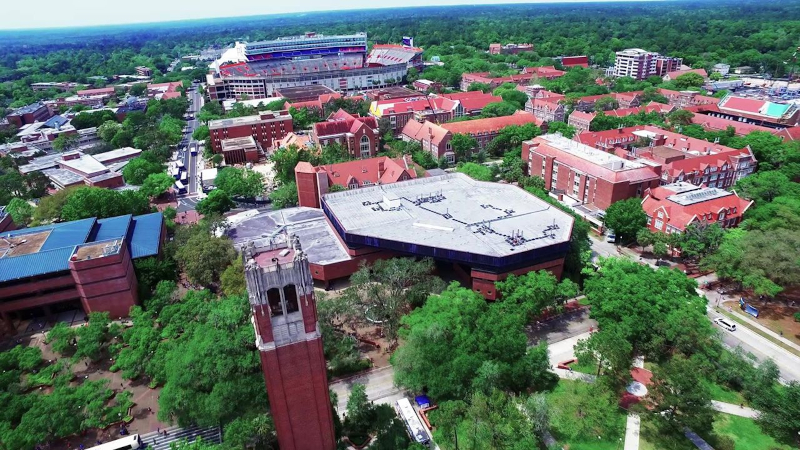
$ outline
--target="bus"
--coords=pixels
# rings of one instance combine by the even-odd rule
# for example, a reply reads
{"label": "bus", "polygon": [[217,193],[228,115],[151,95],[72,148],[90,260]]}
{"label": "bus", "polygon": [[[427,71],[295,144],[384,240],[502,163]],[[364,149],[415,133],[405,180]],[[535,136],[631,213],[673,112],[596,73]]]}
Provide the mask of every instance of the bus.
{"label": "bus", "polygon": [[395,405],[396,411],[405,424],[408,432],[412,439],[416,442],[426,446],[430,445],[430,437],[408,399],[402,398],[397,401]]}
{"label": "bus", "polygon": [[88,450],[123,450],[138,449],[143,447],[142,442],[138,434],[134,434],[114,441],[89,448]]}
{"label": "bus", "polygon": [[186,189],[185,185],[179,180],[177,180],[174,185],[175,188],[179,194],[184,194],[187,192]]}

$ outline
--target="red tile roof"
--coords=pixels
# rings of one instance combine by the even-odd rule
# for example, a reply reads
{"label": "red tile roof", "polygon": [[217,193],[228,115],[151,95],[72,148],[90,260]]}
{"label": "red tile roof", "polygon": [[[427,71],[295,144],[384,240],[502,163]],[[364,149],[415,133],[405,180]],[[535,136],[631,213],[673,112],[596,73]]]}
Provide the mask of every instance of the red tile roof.
{"label": "red tile roof", "polygon": [[377,120],[373,117],[361,117],[353,116],[341,109],[329,116],[326,122],[314,123],[314,134],[319,138],[326,136],[350,133],[354,133],[363,126],[366,126],[373,130],[378,130]]}
{"label": "red tile roof", "polygon": [[[662,210],[666,216],[666,222],[683,232],[692,222],[701,221],[706,216],[710,222],[716,222],[720,211],[726,211],[726,219],[740,218],[753,202],[739,197],[735,192],[731,195],[719,197],[686,205],[681,205],[667,198],[677,192],[670,189],[669,185],[647,190],[647,194],[642,202],[642,206],[646,214],[651,217],[656,214],[658,210]],[[710,189],[701,187],[696,192],[707,191]],[[737,212],[732,212],[735,207]]]}
{"label": "red tile roof", "polygon": [[307,163],[298,163],[295,170],[306,173],[325,173],[330,184],[335,184],[340,186],[347,187],[354,181],[361,187],[364,181],[373,184],[388,184],[400,181],[405,174],[405,179],[413,179],[417,177],[414,164],[409,154],[403,157],[393,159],[385,156],[314,167]]}
{"label": "red tile roof", "polygon": [[692,123],[700,125],[707,130],[722,131],[726,131],[729,126],[734,127],[736,135],[743,136],[753,131],[764,131],[772,133],[776,133],[775,129],[760,126],[743,122],[701,114],[695,114],[692,119]]}
{"label": "red tile roof", "polygon": [[497,132],[503,128],[512,125],[522,125],[532,123],[541,126],[543,121],[524,111],[517,111],[514,115],[501,117],[489,118],[447,123],[440,125],[452,133],[472,134]]}
{"label": "red tile roof", "polygon": [[700,69],[679,70],[677,71],[667,72],[666,76],[667,76],[672,80],[682,75],[689,73],[694,73],[700,75],[704,78],[707,78],[708,76],[707,72],[702,68]]}
{"label": "red tile roof", "polygon": [[567,67],[573,67],[575,66],[588,67],[588,56],[566,56],[561,59],[562,66]]}
{"label": "red tile roof", "polygon": [[112,87],[103,87],[105,88],[100,88],[80,90],[77,91],[77,95],[81,96],[104,95],[110,95],[115,93],[115,89]]}
{"label": "red tile roof", "polygon": [[457,105],[455,101],[442,97],[433,96],[429,97],[402,99],[395,99],[381,100],[377,101],[375,106],[371,109],[378,112],[382,115],[399,114],[411,112],[419,112],[439,110],[440,111],[454,111]]}
{"label": "red tile roof", "polygon": [[561,70],[556,69],[554,66],[543,66],[541,67],[526,67],[522,69],[522,74],[532,74],[544,78],[555,78],[560,77],[566,74],[566,72]]}
{"label": "red tile roof", "polygon": [[490,103],[500,102],[504,101],[501,97],[479,91],[473,91],[469,92],[463,92],[447,94],[442,94],[441,96],[449,99],[459,101],[465,110],[470,111],[474,111],[481,110]]}
{"label": "red tile roof", "polygon": [[775,132],[775,134],[781,137],[785,140],[789,141],[800,140],[800,126],[794,126]]}
{"label": "red tile roof", "polygon": [[438,146],[447,135],[449,131],[441,126],[428,121],[421,123],[411,119],[404,127],[400,135],[402,135],[419,142],[423,140],[429,139],[434,145]]}
{"label": "red tile roof", "polygon": [[578,119],[582,119],[590,122],[595,118],[596,114],[594,113],[583,112],[578,110],[574,110],[570,115],[570,118],[574,117]]}
{"label": "red tile roof", "polygon": [[722,107],[729,109],[757,114],[759,114],[761,109],[766,103],[764,100],[736,97],[730,97],[723,103]]}

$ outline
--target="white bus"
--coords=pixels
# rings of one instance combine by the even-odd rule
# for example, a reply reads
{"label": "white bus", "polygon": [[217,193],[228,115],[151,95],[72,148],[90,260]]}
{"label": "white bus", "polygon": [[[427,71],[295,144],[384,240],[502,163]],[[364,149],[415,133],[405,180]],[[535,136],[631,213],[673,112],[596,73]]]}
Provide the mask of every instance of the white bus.
{"label": "white bus", "polygon": [[187,192],[186,189],[185,185],[179,180],[177,180],[174,185],[179,194],[184,194]]}
{"label": "white bus", "polygon": [[430,442],[430,437],[428,433],[408,399],[402,398],[397,401],[395,405],[395,409],[404,422],[407,428],[409,434],[415,442],[428,446]]}
{"label": "white bus", "polygon": [[140,438],[138,434],[134,434],[114,441],[89,448],[88,450],[123,450],[138,449],[143,446]]}

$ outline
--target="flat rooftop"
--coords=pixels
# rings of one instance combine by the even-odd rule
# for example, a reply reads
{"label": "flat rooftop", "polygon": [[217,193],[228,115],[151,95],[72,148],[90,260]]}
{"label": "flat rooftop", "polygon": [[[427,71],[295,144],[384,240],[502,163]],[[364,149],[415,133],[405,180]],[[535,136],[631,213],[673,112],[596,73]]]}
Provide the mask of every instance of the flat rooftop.
{"label": "flat rooftop", "polygon": [[107,161],[122,158],[132,158],[137,156],[141,154],[142,150],[130,147],[125,147],[94,155],[93,156],[98,162],[104,163]]}
{"label": "flat rooftop", "polygon": [[570,238],[574,219],[568,214],[517,187],[511,185],[477,181],[463,174],[454,173],[435,177],[431,177],[328,194],[323,197],[323,204],[331,219],[339,224],[347,236],[353,234],[373,240],[377,247],[384,240],[493,257],[504,257],[568,242]]}
{"label": "flat rooftop", "polygon": [[733,193],[722,189],[714,188],[704,188],[687,191],[668,196],[667,199],[682,206],[687,206],[733,195]]}
{"label": "flat rooftop", "polygon": [[255,125],[264,122],[268,122],[278,120],[284,120],[292,117],[288,114],[278,114],[274,117],[262,117],[262,114],[267,114],[271,112],[264,111],[257,115],[246,116],[233,118],[220,119],[209,121],[208,125],[209,129],[213,129],[224,128],[234,126]]}
{"label": "flat rooftop", "polygon": [[299,237],[303,250],[306,254],[310,263],[324,265],[349,260],[350,257],[336,235],[334,230],[330,227],[322,210],[314,208],[296,207],[276,211],[260,212],[256,210],[247,211],[228,217],[228,221],[231,225],[227,233],[239,250],[249,241],[255,241],[255,247],[266,247],[270,241],[277,242],[285,241],[287,234],[293,234]]}
{"label": "flat rooftop", "polygon": [[311,98],[315,99],[322,95],[335,93],[335,91],[323,85],[311,85],[307,86],[285,87],[276,89],[281,97],[291,102],[301,101],[307,98]]}
{"label": "flat rooftop", "polygon": [[639,162],[631,161],[595,148],[567,138],[560,134],[546,134],[538,137],[548,142],[551,146],[569,154],[587,161],[593,164],[615,171],[629,170],[642,168],[646,166]]}
{"label": "flat rooftop", "polygon": [[240,150],[247,150],[252,149],[256,147],[256,142],[252,136],[248,136],[244,137],[232,138],[221,140],[221,147],[223,152],[227,151]]}
{"label": "flat rooftop", "polygon": [[90,155],[81,154],[79,158],[56,161],[61,166],[71,168],[89,176],[94,176],[108,171],[107,167]]}

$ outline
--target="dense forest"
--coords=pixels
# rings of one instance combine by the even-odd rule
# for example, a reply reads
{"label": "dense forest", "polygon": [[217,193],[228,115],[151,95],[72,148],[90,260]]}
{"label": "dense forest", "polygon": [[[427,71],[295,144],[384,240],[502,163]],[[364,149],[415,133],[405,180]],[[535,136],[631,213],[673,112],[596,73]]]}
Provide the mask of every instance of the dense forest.
{"label": "dense forest", "polygon": [[[311,29],[328,34],[367,31],[371,42],[399,42],[404,35],[414,36],[416,44],[426,49],[426,57],[458,55],[463,59],[475,58],[490,59],[483,52],[491,42],[529,42],[535,44],[535,53],[525,57],[534,61],[539,57],[587,54],[595,64],[603,66],[613,62],[613,52],[624,48],[637,47],[683,57],[686,64],[701,67],[724,61],[734,66],[749,65],[780,77],[789,70],[787,64],[800,41],[800,2],[793,0],[770,2],[756,0],[692,1],[641,3],[585,3],[409,8],[248,17],[121,26],[0,32],[0,81],[86,81],[89,76],[131,73],[136,65],[148,65],[164,73],[171,59],[209,46],[224,47],[238,40],[257,40],[305,32]],[[7,103],[21,83],[4,83],[0,89],[0,102]],[[496,56],[487,62],[505,63],[507,56]],[[446,18],[448,26],[441,26]]]}

